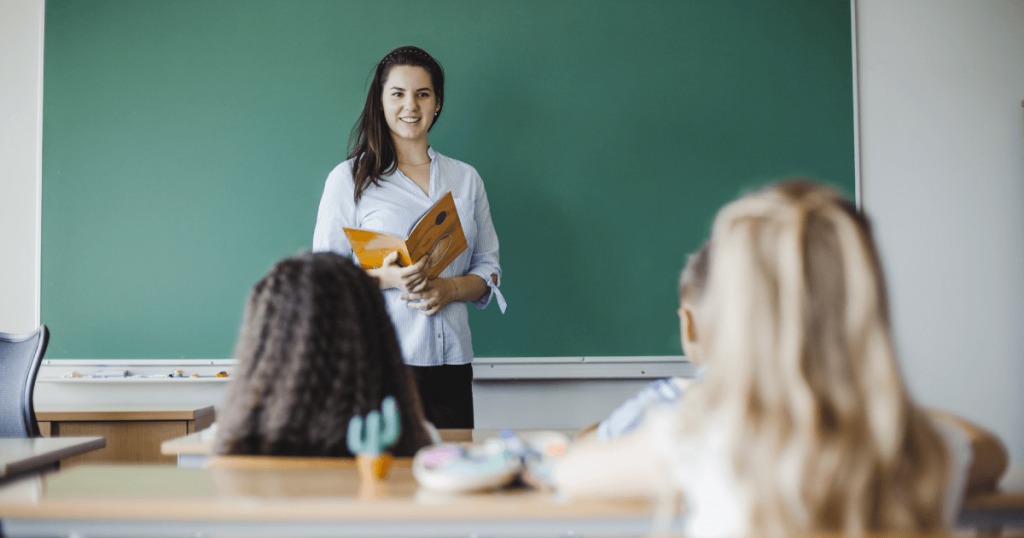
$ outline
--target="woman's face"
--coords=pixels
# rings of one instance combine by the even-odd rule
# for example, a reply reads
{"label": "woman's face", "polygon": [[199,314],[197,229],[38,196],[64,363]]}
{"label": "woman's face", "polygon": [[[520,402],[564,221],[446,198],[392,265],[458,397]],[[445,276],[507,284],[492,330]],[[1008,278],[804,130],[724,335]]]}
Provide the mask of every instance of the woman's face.
{"label": "woman's face", "polygon": [[383,89],[382,101],[384,115],[393,137],[411,140],[426,139],[429,128],[432,124],[435,112],[439,111],[436,98],[429,73],[421,66],[399,65],[391,68]]}

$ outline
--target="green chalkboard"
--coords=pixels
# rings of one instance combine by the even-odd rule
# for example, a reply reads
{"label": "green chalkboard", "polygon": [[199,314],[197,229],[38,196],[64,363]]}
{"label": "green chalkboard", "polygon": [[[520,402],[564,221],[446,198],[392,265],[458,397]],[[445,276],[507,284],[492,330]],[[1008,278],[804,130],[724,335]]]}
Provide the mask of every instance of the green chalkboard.
{"label": "green chalkboard", "polygon": [[674,288],[686,254],[702,244],[716,209],[749,188],[792,174],[812,176],[854,192],[853,88],[849,1],[832,0],[468,1],[48,0],[46,11],[42,235],[42,320],[52,331],[47,358],[223,358],[231,356],[246,292],[277,260],[310,247],[319,200],[328,171],[345,158],[348,134],[361,109],[372,67],[395,46],[415,44],[437,56],[448,76],[445,115],[431,134],[431,144],[441,153],[474,165],[484,179],[501,245],[506,315],[495,307],[470,313],[477,357],[680,355]]}

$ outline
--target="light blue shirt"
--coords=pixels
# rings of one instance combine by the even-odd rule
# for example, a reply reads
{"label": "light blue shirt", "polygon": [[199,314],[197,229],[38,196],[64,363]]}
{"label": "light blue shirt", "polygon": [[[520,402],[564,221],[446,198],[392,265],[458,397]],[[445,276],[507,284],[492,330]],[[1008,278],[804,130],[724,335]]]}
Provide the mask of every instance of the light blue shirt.
{"label": "light blue shirt", "polygon": [[[319,208],[313,240],[313,250],[317,252],[332,251],[344,256],[352,256],[352,250],[342,227],[369,229],[405,238],[421,216],[451,190],[469,247],[439,274],[447,278],[473,274],[482,278],[489,286],[489,293],[473,303],[482,310],[495,296],[503,314],[507,305],[490,276],[496,274],[500,285],[499,247],[482,179],[472,166],[444,156],[428,147],[428,155],[431,159],[428,195],[399,170],[383,178],[379,186],[369,185],[357,205],[354,201],[354,183],[351,172],[351,159],[340,164],[329,174]],[[417,366],[458,365],[472,362],[473,354],[466,302],[451,302],[431,317],[408,307],[408,301],[398,298],[406,292],[393,288],[383,291],[386,306],[395,328],[406,364]]]}
{"label": "light blue shirt", "polygon": [[[652,382],[639,391],[637,395],[623,403],[617,408],[605,419],[599,423],[596,433],[597,437],[600,441],[605,442],[615,439],[633,431],[641,425],[648,410],[652,407],[666,408],[674,406],[682,397],[686,389],[681,378],[664,378]],[[706,366],[699,366],[695,374],[694,381],[698,382],[702,380],[706,370]]]}

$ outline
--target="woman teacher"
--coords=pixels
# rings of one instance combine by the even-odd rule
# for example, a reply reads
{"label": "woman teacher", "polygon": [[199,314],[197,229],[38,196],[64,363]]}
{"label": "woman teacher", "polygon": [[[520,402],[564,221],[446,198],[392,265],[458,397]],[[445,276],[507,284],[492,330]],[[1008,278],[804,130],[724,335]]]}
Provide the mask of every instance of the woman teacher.
{"label": "woman teacher", "polygon": [[437,153],[428,143],[428,132],[439,120],[444,107],[444,73],[439,63],[423,49],[411,46],[394,49],[377,64],[363,110],[351,137],[349,159],[337,166],[328,176],[319,208],[313,241],[313,251],[332,251],[346,256],[353,253],[343,227],[370,229],[405,238],[421,216],[450,190],[469,246],[434,279],[427,278],[427,256],[406,268],[398,265],[396,252],[386,257],[381,267],[366,272],[377,278],[400,343],[403,357],[416,381],[428,420],[439,428],[473,428],[472,375],[472,347],[466,302],[471,302],[484,309],[495,295],[503,313],[506,305],[498,289],[501,275],[498,240],[492,223],[484,184],[474,167]]}

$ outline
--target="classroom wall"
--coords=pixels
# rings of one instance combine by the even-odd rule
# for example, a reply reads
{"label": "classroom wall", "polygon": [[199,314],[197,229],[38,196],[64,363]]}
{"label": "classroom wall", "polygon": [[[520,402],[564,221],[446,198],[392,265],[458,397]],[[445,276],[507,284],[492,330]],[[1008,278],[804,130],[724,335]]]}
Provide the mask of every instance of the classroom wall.
{"label": "classroom wall", "polygon": [[39,324],[39,256],[38,247],[40,207],[42,43],[45,1],[41,0],[0,0],[0,72],[4,81],[0,84],[0,332],[17,333],[29,332]]}
{"label": "classroom wall", "polygon": [[906,377],[914,396],[924,404],[954,411],[996,432],[1010,448],[1012,470],[1003,486],[1024,488],[1024,421],[1020,419],[1024,398],[1024,194],[1024,1],[856,0],[859,85],[862,204],[873,221],[888,280],[895,337]]}

